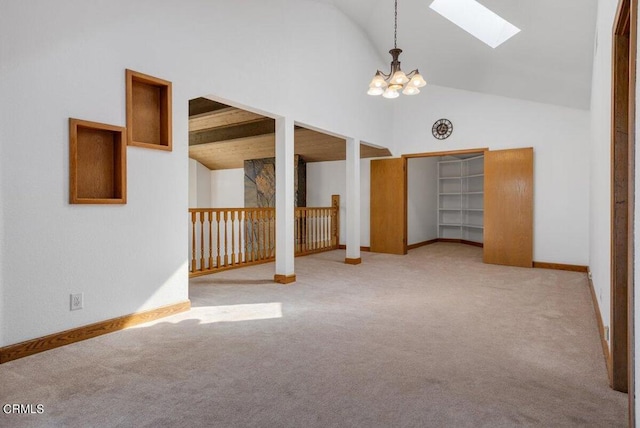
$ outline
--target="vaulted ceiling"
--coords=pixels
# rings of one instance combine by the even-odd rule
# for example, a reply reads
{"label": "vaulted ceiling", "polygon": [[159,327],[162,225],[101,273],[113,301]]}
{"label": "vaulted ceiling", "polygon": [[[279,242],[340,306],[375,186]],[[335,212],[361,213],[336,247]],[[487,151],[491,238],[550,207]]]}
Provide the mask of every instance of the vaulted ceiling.
{"label": "vaulted ceiling", "polygon": [[[443,86],[589,110],[597,5],[597,0],[477,0],[483,5],[521,29],[520,33],[494,50],[428,8],[433,0],[398,0],[398,47],[404,49],[401,58],[403,69],[410,70],[418,67],[428,83]],[[393,46],[393,16],[394,0],[315,0],[335,6],[360,27],[370,39],[384,63],[389,63],[392,57],[387,53]]]}

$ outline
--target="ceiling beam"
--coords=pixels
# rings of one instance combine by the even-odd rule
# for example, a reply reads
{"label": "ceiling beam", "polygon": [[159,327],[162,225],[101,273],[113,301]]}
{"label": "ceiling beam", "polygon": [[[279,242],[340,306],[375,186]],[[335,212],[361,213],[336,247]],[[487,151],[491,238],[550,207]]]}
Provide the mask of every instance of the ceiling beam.
{"label": "ceiling beam", "polygon": [[229,126],[256,121],[266,118],[264,116],[247,111],[231,107],[226,108],[189,117],[189,131],[194,132],[206,130],[212,128],[216,128]]}
{"label": "ceiling beam", "polygon": [[214,101],[203,97],[193,99],[189,100],[189,116],[191,116],[222,109],[230,107],[225,104]]}
{"label": "ceiling beam", "polygon": [[235,126],[229,126],[227,127],[196,132],[189,133],[189,146],[191,146],[249,137],[275,133],[275,120],[270,118],[266,118],[260,120],[246,123]]}

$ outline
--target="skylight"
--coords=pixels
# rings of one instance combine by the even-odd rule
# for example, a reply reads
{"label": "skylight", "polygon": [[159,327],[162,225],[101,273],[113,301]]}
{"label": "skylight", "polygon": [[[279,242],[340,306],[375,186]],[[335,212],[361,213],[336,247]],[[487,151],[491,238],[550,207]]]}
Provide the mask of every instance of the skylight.
{"label": "skylight", "polygon": [[475,0],[434,0],[429,7],[447,19],[483,42],[493,48],[495,48],[509,39],[521,30],[516,27]]}

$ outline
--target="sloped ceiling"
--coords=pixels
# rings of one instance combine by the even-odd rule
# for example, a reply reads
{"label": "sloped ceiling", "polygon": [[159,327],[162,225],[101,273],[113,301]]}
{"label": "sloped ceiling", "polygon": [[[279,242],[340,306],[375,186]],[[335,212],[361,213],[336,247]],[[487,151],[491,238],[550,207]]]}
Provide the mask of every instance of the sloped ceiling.
{"label": "sloped ceiling", "polygon": [[[400,58],[404,71],[419,68],[428,83],[443,86],[589,110],[597,5],[597,0],[480,0],[478,1],[522,30],[519,34],[495,49],[490,48],[429,8],[432,0],[398,0],[398,47],[404,50]],[[377,50],[384,64],[388,64],[391,58],[388,52],[393,46],[393,0],[315,0],[333,5],[345,14],[365,32]]]}

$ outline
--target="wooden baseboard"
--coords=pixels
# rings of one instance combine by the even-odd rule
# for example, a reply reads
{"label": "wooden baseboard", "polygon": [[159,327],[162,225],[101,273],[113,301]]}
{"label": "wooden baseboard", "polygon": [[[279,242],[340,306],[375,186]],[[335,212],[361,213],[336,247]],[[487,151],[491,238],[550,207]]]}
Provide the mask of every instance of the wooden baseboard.
{"label": "wooden baseboard", "polygon": [[588,266],[565,264],[553,263],[541,262],[533,261],[533,268],[540,268],[549,269],[570,271],[586,273],[588,272]]}
{"label": "wooden baseboard", "polygon": [[587,266],[587,272],[589,288],[591,295],[601,342],[602,349],[609,378],[610,383],[611,382],[612,366],[611,356],[608,343],[605,337],[605,332],[602,317],[594,287],[589,268]]}
{"label": "wooden baseboard", "polygon": [[275,274],[274,276],[274,280],[276,283],[283,284],[288,284],[292,283],[296,281],[296,276],[295,274],[287,275]]}
{"label": "wooden baseboard", "polygon": [[[366,252],[370,252],[370,247],[368,246],[361,246],[360,249],[360,251]],[[346,245],[342,244],[341,244],[337,247],[340,249],[346,249]]]}
{"label": "wooden baseboard", "polygon": [[465,240],[461,239],[437,238],[437,242],[452,243],[459,243],[478,247],[483,248],[483,243],[472,241]]}
{"label": "wooden baseboard", "polygon": [[433,244],[439,241],[437,238],[435,239],[433,239],[425,241],[408,245],[407,248],[408,250],[412,250],[420,247],[428,245]]}
{"label": "wooden baseboard", "polygon": [[92,338],[124,329],[129,327],[190,310],[191,305],[190,301],[187,301],[165,306],[151,310],[135,313],[76,328],[0,348],[0,364],[39,353],[59,347]]}
{"label": "wooden baseboard", "polygon": [[360,257],[356,258],[345,258],[345,262],[346,264],[355,265],[361,264],[362,261]]}

